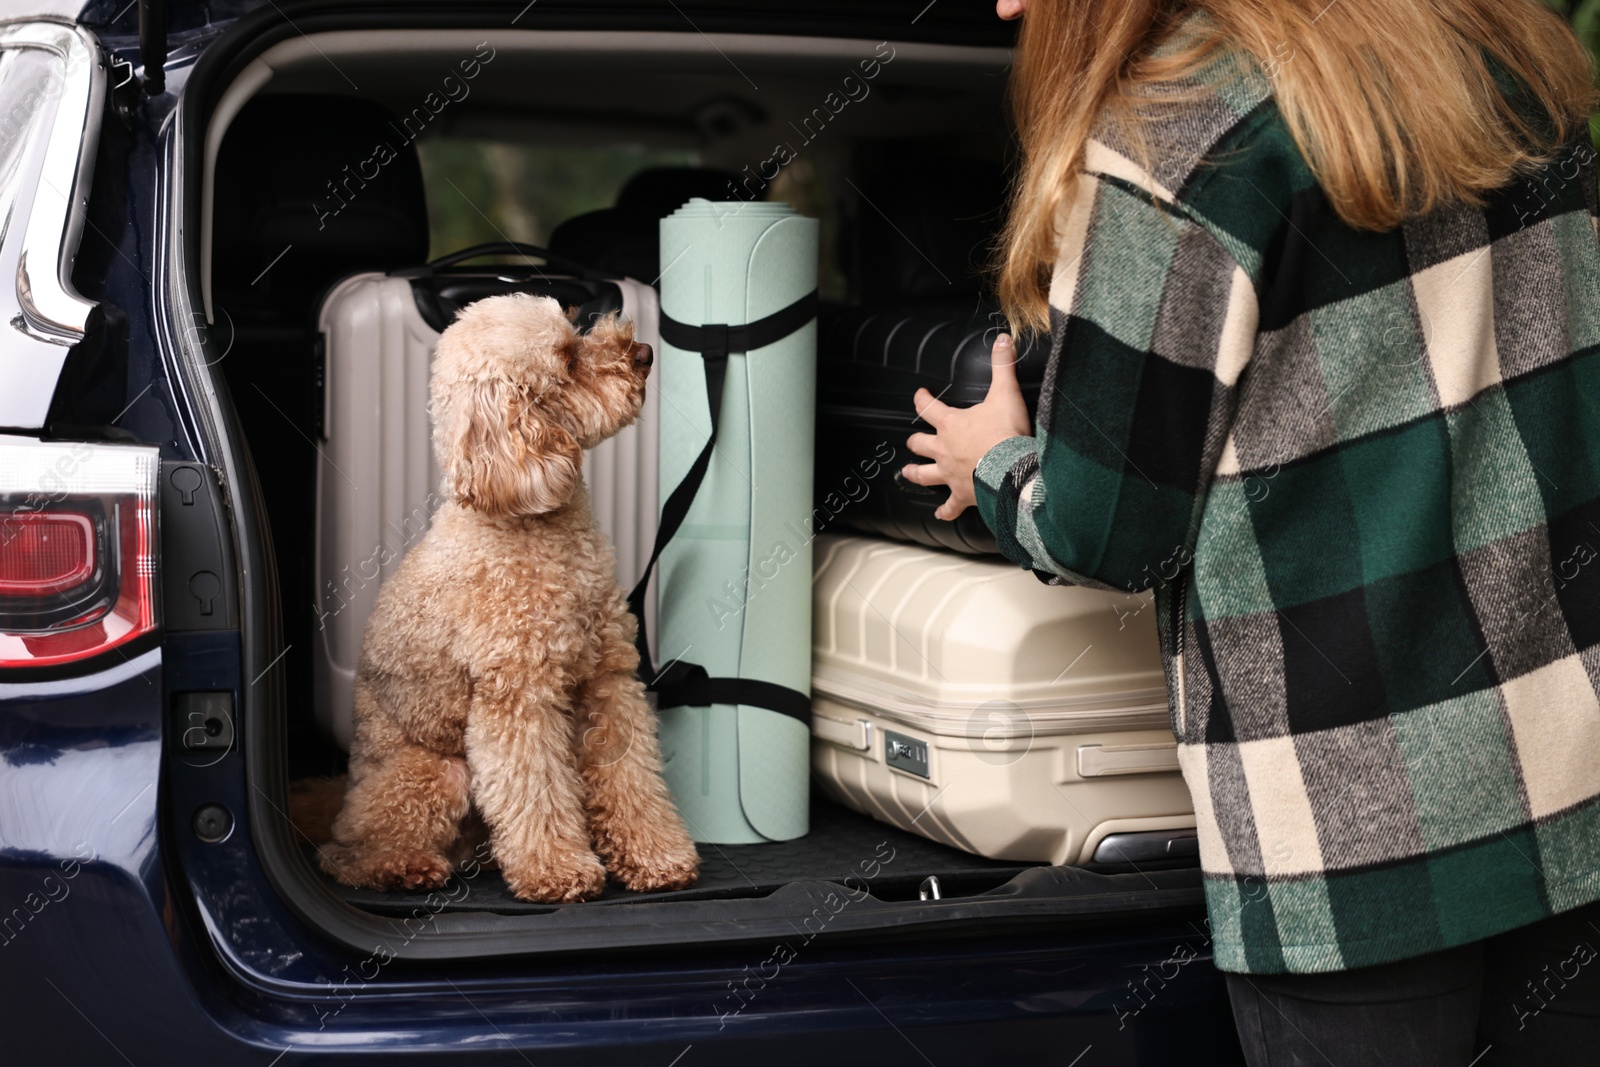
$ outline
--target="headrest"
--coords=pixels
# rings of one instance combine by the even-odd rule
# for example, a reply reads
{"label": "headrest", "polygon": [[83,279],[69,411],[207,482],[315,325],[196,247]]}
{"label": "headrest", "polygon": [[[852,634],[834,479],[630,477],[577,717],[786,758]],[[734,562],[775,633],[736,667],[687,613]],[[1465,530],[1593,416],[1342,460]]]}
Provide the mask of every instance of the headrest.
{"label": "headrest", "polygon": [[734,174],[709,168],[659,167],[643,170],[629,179],[617,196],[615,206],[575,216],[559,224],[549,237],[548,249],[595,268],[624,274],[647,283],[659,277],[659,220],[695,196],[717,201],[732,199],[729,183],[735,180]]}
{"label": "headrest", "polygon": [[981,291],[983,269],[1003,217],[1006,178],[1000,165],[969,158],[932,157],[903,160],[873,176],[863,188],[864,201],[858,210],[862,300],[867,303],[975,294]]}
{"label": "headrest", "polygon": [[428,220],[420,167],[414,147],[383,107],[351,96],[263,95],[243,108],[223,139],[215,172],[213,247],[217,287],[246,286],[289,245],[277,284],[320,289],[339,275],[361,269],[384,269],[421,263],[428,253]]}
{"label": "headrest", "polygon": [[715,201],[735,199],[737,175],[713,168],[685,167],[654,167],[638,172],[628,180],[616,198],[615,207],[627,210],[637,210],[651,215],[657,220],[672,212],[694,197]]}
{"label": "headrest", "polygon": [[617,208],[606,208],[575,216],[559,224],[549,238],[548,247],[551,251],[598,270],[620,274],[645,282],[652,282],[660,274],[658,217],[643,211]]}

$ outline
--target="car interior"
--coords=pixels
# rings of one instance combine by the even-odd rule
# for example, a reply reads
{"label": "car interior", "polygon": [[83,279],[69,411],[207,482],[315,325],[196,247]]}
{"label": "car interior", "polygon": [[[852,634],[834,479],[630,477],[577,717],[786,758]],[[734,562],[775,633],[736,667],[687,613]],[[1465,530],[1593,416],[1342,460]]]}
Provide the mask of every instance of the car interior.
{"label": "car interior", "polygon": [[[312,716],[312,652],[319,638],[313,561],[317,551],[315,471],[325,428],[316,312],[331,286],[355,272],[404,270],[481,242],[524,241],[586,266],[649,282],[661,276],[656,221],[689,198],[781,200],[820,220],[818,396],[848,402],[858,337],[884,309],[905,309],[953,323],[994,316],[982,269],[1001,218],[1010,142],[1003,91],[1010,53],[997,47],[812,38],[741,38],[717,48],[690,33],[496,33],[491,48],[471,31],[382,30],[295,38],[270,48],[223,89],[207,125],[200,270],[221,367],[265,504],[266,536],[275,565],[285,686],[275,728],[283,780],[253,783],[270,796],[284,797],[291,781],[341,773],[346,757]],[[1134,894],[1144,890],[1192,890],[1199,882],[1192,858],[1098,867],[1052,889],[1027,876],[1040,862],[984,858],[874,820],[813,792],[810,833],[796,841],[703,846],[700,882],[690,890],[640,895],[613,887],[592,904],[562,907],[518,901],[490,869],[445,910],[518,918],[536,933],[538,917],[651,903],[776,900],[794,883],[837,882],[886,842],[898,856],[870,890],[883,903],[1035,893]],[[301,840],[296,863],[339,905],[389,917],[411,913],[425,894],[347,889],[315,870],[313,847]],[[869,532],[894,533],[864,510],[853,524],[848,510],[831,521]],[[526,256],[502,255],[494,262],[515,278],[537,269]],[[819,433],[819,472],[833,462]],[[875,77],[861,77],[867,59],[877,59]],[[982,541],[981,522],[964,536]]]}

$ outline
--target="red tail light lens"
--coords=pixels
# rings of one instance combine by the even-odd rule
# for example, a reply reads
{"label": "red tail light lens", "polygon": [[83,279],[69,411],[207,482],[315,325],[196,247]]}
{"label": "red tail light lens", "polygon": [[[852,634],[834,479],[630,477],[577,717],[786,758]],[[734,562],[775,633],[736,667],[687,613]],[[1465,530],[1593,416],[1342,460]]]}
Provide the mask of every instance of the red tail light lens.
{"label": "red tail light lens", "polygon": [[0,668],[53,666],[89,659],[156,630],[155,557],[155,495],[160,456],[154,448],[80,443],[52,443],[0,436]]}
{"label": "red tail light lens", "polygon": [[84,514],[63,511],[0,514],[0,545],[6,548],[0,555],[0,596],[42,596],[78,587],[94,573],[96,559],[94,526],[90,517]]}

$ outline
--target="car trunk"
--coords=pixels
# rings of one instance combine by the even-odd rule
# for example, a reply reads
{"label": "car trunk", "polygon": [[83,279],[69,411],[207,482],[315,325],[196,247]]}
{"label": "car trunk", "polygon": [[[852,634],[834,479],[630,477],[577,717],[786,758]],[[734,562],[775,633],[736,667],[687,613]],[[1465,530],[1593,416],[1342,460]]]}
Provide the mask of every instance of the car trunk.
{"label": "car trunk", "polygon": [[[317,587],[316,472],[326,431],[315,312],[330,285],[355,271],[400,269],[485,238],[547,241],[562,220],[607,206],[630,175],[650,166],[726,170],[749,195],[788,200],[822,221],[820,297],[834,307],[871,303],[878,280],[863,275],[861,241],[880,196],[929,167],[980,165],[998,176],[1010,150],[1002,97],[1009,56],[1000,28],[936,10],[916,19],[864,5],[740,13],[734,5],[642,13],[624,5],[538,6],[537,18],[495,7],[390,12],[325,5],[295,13],[293,27],[272,8],[246,18],[213,47],[188,81],[183,122],[186,298],[207,321],[205,373],[228,396],[237,419],[218,429],[223,472],[237,472],[232,498],[245,586],[242,615],[245,655],[241,740],[249,794],[252,848],[289,906],[324,934],[356,947],[412,918],[427,922],[430,934],[398,944],[396,956],[461,957],[763,940],[780,936],[889,937],[982,924],[1099,923],[1161,912],[1199,913],[1201,878],[1189,859],[1071,867],[984,858],[878,822],[813,793],[810,833],[792,842],[701,846],[702,876],[694,889],[641,895],[616,888],[583,905],[530,904],[513,898],[493,867],[466,872],[438,893],[381,892],[343,888],[316,870],[315,851],[284,819],[290,781],[341,772],[346,757],[312,715],[315,651],[329,591]],[[421,191],[382,172],[366,133],[379,118],[373,107],[418,127],[395,132],[419,153]],[[274,190],[279,162],[313,152],[328,189]],[[349,107],[344,143],[333,125],[295,117]],[[775,144],[793,144],[794,160],[772,167]],[[866,80],[860,62],[876,55],[879,73]],[[427,219],[405,212],[421,193]],[[957,278],[958,300],[979,284]],[[628,254],[614,241],[594,254]]]}

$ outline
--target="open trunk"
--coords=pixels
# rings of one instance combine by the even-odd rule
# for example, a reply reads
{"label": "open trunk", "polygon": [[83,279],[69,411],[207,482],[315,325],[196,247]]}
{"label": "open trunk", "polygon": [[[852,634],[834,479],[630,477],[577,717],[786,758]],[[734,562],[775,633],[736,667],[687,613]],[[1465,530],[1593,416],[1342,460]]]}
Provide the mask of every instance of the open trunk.
{"label": "open trunk", "polygon": [[[258,496],[237,489],[233,502],[246,589],[241,611],[246,679],[241,729],[250,804],[252,846],[286,901],[318,930],[357,948],[393,934],[397,920],[426,917],[430,936],[395,943],[395,955],[437,958],[749,941],[808,934],[890,936],[975,923],[1091,921],[1200,908],[1200,878],[1191,858],[1070,867],[981,858],[875,821],[814,794],[810,834],[794,842],[702,847],[701,883],[680,893],[632,894],[613,888],[596,902],[558,907],[516,901],[491,868],[431,895],[346,890],[323,876],[282,815],[289,780],[341,771],[345,756],[313,716],[313,657],[328,590],[317,588],[316,470],[325,429],[316,312],[330,286],[355,272],[401,269],[484,240],[550,241],[559,223],[609,207],[630,176],[654,166],[728,171],[731,197],[783,199],[822,221],[820,296],[830,306],[868,305],[893,281],[863,267],[863,242],[893,240],[897,187],[952,188],[952,202],[985,201],[988,213],[953,208],[948,231],[900,235],[906,276],[922,271],[920,244],[966,247],[963,277],[927,262],[951,286],[950,299],[977,307],[982,250],[970,233],[995,229],[1009,141],[1002,97],[1010,54],[986,10],[888,21],[857,7],[822,5],[809,17],[725,14],[694,20],[607,4],[549,10],[508,30],[503,9],[408,9],[403,18],[364,8],[297,16],[293,29],[269,10],[242,20],[192,74],[183,106],[187,296],[211,326],[202,342],[238,416],[230,464]],[[637,234],[576,230],[563,237],[592,262],[638,262]],[[387,122],[397,159],[375,150]]]}

